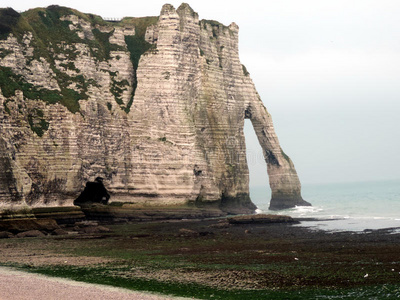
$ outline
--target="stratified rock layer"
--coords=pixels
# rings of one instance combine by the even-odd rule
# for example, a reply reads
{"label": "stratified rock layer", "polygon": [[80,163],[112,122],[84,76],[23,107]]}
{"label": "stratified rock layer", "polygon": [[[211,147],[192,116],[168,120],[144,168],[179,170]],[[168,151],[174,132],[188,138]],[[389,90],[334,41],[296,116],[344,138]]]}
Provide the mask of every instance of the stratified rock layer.
{"label": "stratified rock layer", "polygon": [[118,23],[108,23],[93,15],[85,15],[70,9],[53,6],[46,9],[36,9],[20,15],[10,10],[2,10],[0,18],[8,18],[10,26],[4,26],[0,42],[0,161],[0,202],[9,205],[19,203],[34,205],[69,205],[81,192],[86,182],[100,175],[112,197],[111,201],[131,202],[149,205],[171,205],[192,204],[198,206],[214,205],[232,213],[251,212],[256,208],[249,198],[249,176],[246,160],[243,127],[245,118],[250,118],[264,152],[272,190],[271,209],[277,209],[309,204],[301,198],[299,180],[291,160],[282,151],[274,131],[271,118],[256,91],[253,83],[238,57],[238,26],[233,23],[228,27],[214,21],[199,20],[198,15],[185,3],[176,10],[170,5],[164,5],[158,18],[125,19]]}

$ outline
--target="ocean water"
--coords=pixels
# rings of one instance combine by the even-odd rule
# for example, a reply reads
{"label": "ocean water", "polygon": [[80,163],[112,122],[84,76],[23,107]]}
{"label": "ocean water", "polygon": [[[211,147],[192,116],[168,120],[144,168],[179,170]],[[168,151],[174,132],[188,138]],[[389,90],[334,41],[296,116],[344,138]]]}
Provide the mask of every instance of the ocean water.
{"label": "ocean water", "polygon": [[319,221],[302,221],[300,226],[306,226],[315,229],[321,229],[329,231],[366,231],[370,229],[399,228],[396,232],[400,232],[400,180],[392,181],[367,182],[334,184],[302,185],[302,197],[313,205],[310,207],[299,207],[278,211],[272,211],[268,210],[269,202],[271,195],[269,187],[250,187],[250,194],[251,198],[258,208],[258,212],[263,213],[283,214],[299,218],[317,218]]}

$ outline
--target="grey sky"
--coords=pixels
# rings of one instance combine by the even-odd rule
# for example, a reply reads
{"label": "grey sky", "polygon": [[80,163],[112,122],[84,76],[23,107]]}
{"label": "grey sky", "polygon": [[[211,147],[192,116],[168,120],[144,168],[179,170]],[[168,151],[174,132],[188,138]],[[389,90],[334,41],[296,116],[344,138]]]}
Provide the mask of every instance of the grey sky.
{"label": "grey sky", "polygon": [[[394,179],[400,179],[400,143],[399,139],[400,117],[400,24],[398,20],[400,13],[400,0],[251,0],[243,1],[187,0],[192,8],[199,13],[200,18],[217,20],[227,25],[234,21],[240,26],[240,56],[250,73],[260,95],[273,118],[275,127],[283,149],[293,159],[302,183],[337,182]],[[139,16],[158,15],[163,4],[168,2],[178,7],[182,1],[131,1],[124,0],[102,1],[50,0],[1,0],[1,7],[10,6],[18,10],[58,4],[107,17]],[[267,180],[264,163],[251,126],[246,126],[246,134],[249,147],[249,162],[251,173],[251,185],[265,184]]]}

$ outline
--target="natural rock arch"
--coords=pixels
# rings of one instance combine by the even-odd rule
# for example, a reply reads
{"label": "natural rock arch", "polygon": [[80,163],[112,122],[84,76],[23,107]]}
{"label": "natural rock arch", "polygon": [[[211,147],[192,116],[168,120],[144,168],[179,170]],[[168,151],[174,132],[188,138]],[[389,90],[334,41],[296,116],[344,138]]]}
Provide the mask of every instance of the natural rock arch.
{"label": "natural rock arch", "polygon": [[301,185],[296,171],[294,165],[289,157],[285,154],[280,145],[274,129],[271,117],[260,98],[259,101],[255,101],[251,102],[245,111],[245,118],[250,119],[251,122],[263,152],[264,158],[267,165],[267,169],[269,178],[269,182],[272,194],[271,193],[270,209],[275,210],[288,208],[296,206],[309,206],[311,204],[304,200],[301,195]]}
{"label": "natural rock arch", "polygon": [[[92,19],[62,7],[58,21],[57,14],[32,11],[52,19],[54,26],[63,26],[62,22],[70,22],[70,32],[63,30],[70,37],[52,36],[55,40],[48,44],[46,31],[28,32],[16,37],[11,34],[0,41],[4,56],[0,60],[0,69],[11,82],[0,87],[0,166],[0,185],[9,187],[0,192],[0,199],[5,202],[17,201],[30,204],[72,204],[82,189],[82,183],[97,176],[105,177],[104,182],[114,201],[143,203],[155,205],[190,204],[201,206],[216,205],[227,212],[242,213],[254,212],[255,208],[249,197],[249,176],[243,130],[245,117],[250,119],[264,153],[272,192],[271,210],[309,204],[302,199],[300,183],[292,162],[283,152],[276,137],[271,118],[264,106],[245,67],[240,63],[238,45],[239,27],[234,23],[227,26],[215,21],[203,20],[185,3],[177,9],[170,5],[164,5],[158,18],[130,19],[122,20],[115,30],[115,22],[100,26]],[[53,57],[55,50],[72,52],[66,56],[62,52]],[[137,49],[141,55],[132,61],[132,55]],[[51,59],[34,55],[46,52]],[[74,40],[73,44],[67,45],[68,38]],[[39,51],[35,47],[49,45]],[[144,43],[146,48],[135,49]],[[48,25],[35,23],[33,27]],[[31,88],[29,93],[22,89]]]}

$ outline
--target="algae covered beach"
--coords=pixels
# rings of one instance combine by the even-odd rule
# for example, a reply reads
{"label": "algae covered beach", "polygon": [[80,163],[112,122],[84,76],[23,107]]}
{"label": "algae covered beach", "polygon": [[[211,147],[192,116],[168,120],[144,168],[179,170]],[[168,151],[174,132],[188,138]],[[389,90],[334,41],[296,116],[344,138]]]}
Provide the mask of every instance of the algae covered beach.
{"label": "algae covered beach", "polygon": [[81,223],[77,225],[62,226],[66,234],[31,238],[0,239],[0,263],[4,266],[10,266],[27,271],[92,283],[98,283],[119,287],[201,299],[362,299],[370,298],[381,299],[395,299],[400,296],[400,234],[390,229],[359,232],[330,232],[310,230],[286,221],[278,223],[232,222],[225,218],[187,220],[165,220],[116,224]]}

